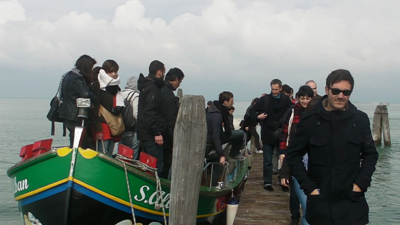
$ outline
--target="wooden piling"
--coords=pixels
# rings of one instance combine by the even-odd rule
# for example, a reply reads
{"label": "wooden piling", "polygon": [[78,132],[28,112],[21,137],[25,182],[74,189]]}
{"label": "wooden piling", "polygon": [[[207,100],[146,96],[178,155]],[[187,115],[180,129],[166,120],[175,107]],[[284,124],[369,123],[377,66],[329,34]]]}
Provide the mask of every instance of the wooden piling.
{"label": "wooden piling", "polygon": [[204,161],[207,131],[206,126],[206,116],[204,110],[205,101],[203,96],[195,96],[185,95],[181,100],[180,106],[174,132],[173,154],[172,169],[172,178],[171,183],[169,225],[192,225],[196,224],[196,219],[200,186],[202,170]]}
{"label": "wooden piling", "polygon": [[183,97],[183,91],[180,87],[177,91],[177,96],[179,99],[179,103],[182,99]]}
{"label": "wooden piling", "polygon": [[374,114],[372,129],[373,137],[374,140],[376,145],[381,145],[382,135],[383,133],[383,138],[384,146],[390,146],[391,144],[390,130],[389,123],[388,112],[387,105],[385,104],[381,104],[376,107]]}

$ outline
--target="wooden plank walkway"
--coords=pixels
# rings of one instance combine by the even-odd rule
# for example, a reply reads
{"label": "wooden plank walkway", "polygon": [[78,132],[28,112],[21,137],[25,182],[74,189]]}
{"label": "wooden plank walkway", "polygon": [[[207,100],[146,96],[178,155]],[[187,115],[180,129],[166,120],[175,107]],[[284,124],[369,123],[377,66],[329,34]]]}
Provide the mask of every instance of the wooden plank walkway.
{"label": "wooden plank walkway", "polygon": [[254,161],[247,181],[245,185],[244,190],[241,196],[237,214],[235,220],[234,225],[286,225],[290,224],[291,217],[289,207],[289,192],[283,192],[281,188],[277,183],[278,180],[277,175],[273,175],[273,184],[274,192],[265,191],[263,187],[262,162],[263,159],[262,154],[257,154],[253,153],[253,157],[255,155]]}

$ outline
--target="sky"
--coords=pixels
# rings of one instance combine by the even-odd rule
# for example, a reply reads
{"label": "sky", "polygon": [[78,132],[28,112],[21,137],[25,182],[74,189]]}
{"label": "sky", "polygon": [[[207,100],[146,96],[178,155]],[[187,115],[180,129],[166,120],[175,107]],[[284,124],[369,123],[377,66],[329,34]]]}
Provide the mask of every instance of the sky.
{"label": "sky", "polygon": [[51,99],[56,93],[60,77],[72,68],[80,55],[87,54],[96,59],[99,66],[107,59],[114,59],[120,65],[121,88],[125,88],[126,78],[142,74],[147,75],[150,62],[157,59],[164,63],[167,70],[176,66],[186,74],[181,86],[184,94],[204,96],[206,101],[217,99],[221,91],[233,92],[235,101],[248,101],[270,91],[269,81],[276,78],[291,86],[295,91],[308,80],[315,80],[318,86],[318,94],[324,94],[325,78],[335,69],[349,69],[355,80],[354,91],[350,98],[352,102],[366,103],[371,102],[400,103],[396,93],[400,84],[400,12],[400,1],[396,0],[284,0],[141,0],[68,0],[18,0],[0,1],[0,98]]}

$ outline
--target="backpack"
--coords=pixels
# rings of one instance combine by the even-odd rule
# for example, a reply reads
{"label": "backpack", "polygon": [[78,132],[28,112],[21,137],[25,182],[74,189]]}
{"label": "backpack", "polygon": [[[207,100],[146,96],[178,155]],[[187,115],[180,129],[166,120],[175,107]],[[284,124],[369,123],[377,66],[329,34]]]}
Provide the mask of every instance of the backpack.
{"label": "backpack", "polygon": [[124,100],[125,107],[121,112],[125,127],[125,130],[128,131],[133,131],[136,124],[136,119],[133,114],[133,108],[132,101],[140,95],[134,95],[139,92],[135,91],[131,91]]}
{"label": "backpack", "polygon": [[[62,83],[66,74],[64,74],[61,79],[60,81],[58,90],[56,94],[52,99],[50,102],[50,109],[47,115],[48,120],[52,122],[51,131],[51,135],[54,135],[55,133],[55,122],[63,122],[63,119],[59,117],[59,107],[62,103],[62,95],[61,97],[62,91]],[[63,136],[66,136],[66,128],[64,123],[63,126]]]}

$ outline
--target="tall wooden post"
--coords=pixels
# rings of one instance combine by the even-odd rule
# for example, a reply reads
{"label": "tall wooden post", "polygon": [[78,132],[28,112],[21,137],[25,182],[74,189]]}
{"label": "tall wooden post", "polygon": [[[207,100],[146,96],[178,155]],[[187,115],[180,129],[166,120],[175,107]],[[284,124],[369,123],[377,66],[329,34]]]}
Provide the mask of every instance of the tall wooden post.
{"label": "tall wooden post", "polygon": [[177,96],[179,99],[179,101],[180,103],[183,97],[183,91],[180,87],[177,91]]}
{"label": "tall wooden post", "polygon": [[382,104],[376,107],[374,114],[372,129],[373,137],[374,140],[376,145],[381,145],[382,134],[383,132],[384,146],[389,146],[391,145],[391,141],[389,123],[388,112],[387,105],[383,104]]}
{"label": "tall wooden post", "polygon": [[193,96],[187,95],[182,98],[175,127],[174,134],[171,189],[170,196],[171,198],[169,220],[170,225],[192,225],[196,224],[196,219],[201,178],[204,161],[207,134],[206,125],[206,116],[204,110],[205,101],[203,96]]}

